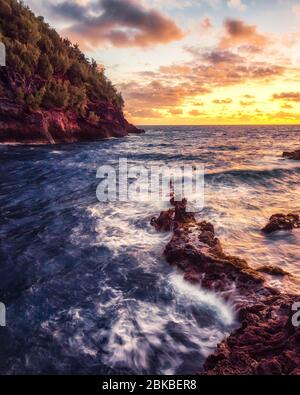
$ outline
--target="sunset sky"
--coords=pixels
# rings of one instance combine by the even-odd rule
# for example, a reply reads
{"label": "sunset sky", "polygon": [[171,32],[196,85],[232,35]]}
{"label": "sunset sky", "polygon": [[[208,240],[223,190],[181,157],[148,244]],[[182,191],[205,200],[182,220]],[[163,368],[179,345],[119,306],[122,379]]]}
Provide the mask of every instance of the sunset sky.
{"label": "sunset sky", "polygon": [[64,36],[79,44],[88,57],[92,57],[105,66],[107,74],[122,92],[126,102],[125,112],[128,118],[136,124],[231,124],[300,123],[300,1],[288,0],[75,0],[71,1],[55,0],[25,0],[35,13],[41,15]]}

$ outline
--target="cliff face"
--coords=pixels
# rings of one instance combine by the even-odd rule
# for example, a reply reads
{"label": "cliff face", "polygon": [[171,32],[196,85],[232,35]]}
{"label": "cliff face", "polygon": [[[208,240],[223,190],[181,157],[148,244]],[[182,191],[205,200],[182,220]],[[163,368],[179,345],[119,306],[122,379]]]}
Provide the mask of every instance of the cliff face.
{"label": "cliff face", "polygon": [[93,107],[94,119],[87,119],[78,115],[74,111],[57,109],[48,110],[26,111],[13,100],[0,98],[0,143],[46,144],[69,143],[102,139],[112,137],[123,137],[131,133],[140,133],[144,132],[128,122],[121,111],[112,104],[106,102],[94,104]]}
{"label": "cliff face", "polygon": [[89,59],[82,53],[77,44],[73,45],[68,39],[60,37],[57,32],[48,25],[42,17],[37,17],[22,3],[15,0],[0,0],[0,41],[4,44],[6,51],[6,67],[0,67],[0,142],[39,143],[50,144],[65,142],[71,142],[100,139],[110,137],[122,137],[130,133],[138,133],[143,132],[127,122],[123,113],[124,102],[121,94],[105,75],[103,67],[99,67],[93,59]]}

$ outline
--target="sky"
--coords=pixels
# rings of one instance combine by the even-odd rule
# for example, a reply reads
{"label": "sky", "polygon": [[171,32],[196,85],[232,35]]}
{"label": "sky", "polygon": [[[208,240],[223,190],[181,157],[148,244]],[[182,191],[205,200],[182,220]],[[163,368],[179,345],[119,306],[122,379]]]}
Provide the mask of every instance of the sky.
{"label": "sky", "polygon": [[300,118],[300,0],[44,0],[24,0],[36,14],[40,15],[63,36],[78,44],[84,53],[105,67],[107,75],[122,93],[126,103],[125,112],[127,118],[135,124],[144,125],[271,124],[299,124]]}

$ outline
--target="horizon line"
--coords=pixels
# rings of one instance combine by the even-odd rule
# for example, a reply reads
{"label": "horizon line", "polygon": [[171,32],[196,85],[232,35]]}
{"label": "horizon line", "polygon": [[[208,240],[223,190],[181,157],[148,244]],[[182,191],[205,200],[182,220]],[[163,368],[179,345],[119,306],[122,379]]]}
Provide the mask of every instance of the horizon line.
{"label": "horizon line", "polygon": [[300,123],[296,123],[298,124],[136,124],[136,126],[141,127],[153,127],[172,126],[181,126],[188,127],[186,126],[193,127],[210,127],[208,126],[215,127],[234,126],[238,127],[245,126],[299,126],[300,128]]}

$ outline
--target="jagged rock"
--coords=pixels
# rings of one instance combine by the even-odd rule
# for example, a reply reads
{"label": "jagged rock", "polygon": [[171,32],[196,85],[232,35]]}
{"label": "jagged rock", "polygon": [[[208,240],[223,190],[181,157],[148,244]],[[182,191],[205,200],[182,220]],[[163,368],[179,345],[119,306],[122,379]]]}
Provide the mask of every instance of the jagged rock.
{"label": "jagged rock", "polygon": [[0,102],[0,142],[5,143],[34,143],[43,144],[70,143],[78,141],[88,141],[102,139],[112,137],[123,137],[131,133],[142,133],[143,131],[128,123],[123,114],[115,107],[104,102],[97,105],[97,109],[91,104],[89,108],[99,115],[99,120],[95,123],[90,122],[82,118],[74,112],[61,110],[50,110],[52,111],[41,110],[34,112],[25,112],[13,102],[2,99]]}
{"label": "jagged rock", "polygon": [[[240,327],[219,345],[214,353],[208,357],[200,374],[205,375],[263,375],[288,374],[295,375],[300,374],[300,327],[292,326],[292,305],[296,302],[300,302],[300,296],[281,293],[277,290],[266,286],[261,271],[284,273],[281,269],[266,266],[258,270],[252,269],[246,261],[237,257],[227,256],[223,251],[220,241],[216,236],[213,225],[204,221],[187,221],[185,215],[186,203],[182,202],[181,206],[181,215],[175,220],[174,208],[172,210],[172,219],[173,237],[166,247],[164,252],[168,262],[182,270],[186,280],[195,284],[200,283],[204,288],[225,292],[235,306],[237,311]],[[169,215],[161,213],[162,218]]]}
{"label": "jagged rock", "polygon": [[283,157],[293,160],[300,160],[300,150],[295,150],[297,151],[289,152],[283,152]]}
{"label": "jagged rock", "polygon": [[174,209],[169,209],[171,210],[161,212],[159,217],[158,218],[154,217],[151,220],[151,225],[155,227],[157,231],[170,231],[172,228],[172,226],[174,219],[175,212]]}
{"label": "jagged rock", "polygon": [[291,213],[287,215],[283,214],[276,214],[271,216],[268,223],[262,230],[262,232],[268,234],[281,230],[292,230],[296,228],[300,228],[300,220],[299,215]]}
{"label": "jagged rock", "polygon": [[241,326],[217,347],[215,353],[206,360],[202,373],[206,375],[271,375],[286,374],[295,375],[300,373],[299,369],[300,363],[300,328],[294,327],[291,322],[293,313],[291,307],[295,301],[300,300],[298,296],[281,294],[275,295],[267,294],[261,297],[258,305],[252,307],[246,303],[239,315]]}

